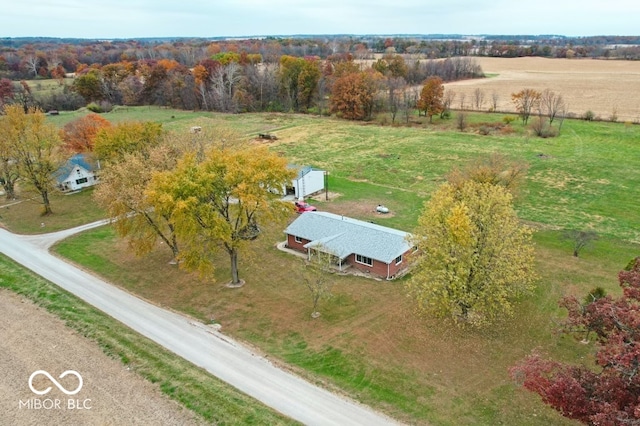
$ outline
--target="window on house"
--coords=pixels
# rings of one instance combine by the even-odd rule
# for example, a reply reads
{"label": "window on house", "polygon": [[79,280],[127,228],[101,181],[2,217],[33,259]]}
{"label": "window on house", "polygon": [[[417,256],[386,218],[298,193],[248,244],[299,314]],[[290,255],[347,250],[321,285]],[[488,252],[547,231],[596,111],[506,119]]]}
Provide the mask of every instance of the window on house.
{"label": "window on house", "polygon": [[76,184],[82,184],[87,182],[89,180],[86,177],[84,178],[78,179],[76,180]]}
{"label": "window on house", "polygon": [[369,266],[373,266],[373,260],[370,258],[364,256],[358,255],[356,255],[356,262],[359,263]]}
{"label": "window on house", "polygon": [[302,238],[301,238],[297,236],[295,236],[294,239],[296,243],[301,243],[303,242]]}
{"label": "window on house", "polygon": [[395,260],[395,264],[397,265],[401,263],[402,263],[402,255],[398,256]]}

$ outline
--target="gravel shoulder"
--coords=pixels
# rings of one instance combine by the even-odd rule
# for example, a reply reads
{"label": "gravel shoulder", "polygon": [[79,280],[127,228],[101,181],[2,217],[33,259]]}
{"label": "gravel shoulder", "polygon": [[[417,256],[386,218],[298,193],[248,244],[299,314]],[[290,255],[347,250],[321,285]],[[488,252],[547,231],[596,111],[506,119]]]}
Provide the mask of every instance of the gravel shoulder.
{"label": "gravel shoulder", "polygon": [[[195,415],[161,393],[158,387],[138,376],[117,360],[107,357],[96,344],[65,326],[62,320],[40,308],[28,300],[7,290],[0,290],[0,308],[3,318],[0,325],[0,425],[41,425],[45,424],[66,425],[148,425],[152,424],[173,425],[189,425],[204,424]],[[65,370],[75,370],[82,376],[83,386],[77,394],[70,396],[65,394],[43,375],[34,376],[33,387],[39,391],[51,386],[49,394],[38,396],[29,389],[29,376],[38,369],[48,371],[67,391],[78,387],[78,380],[71,375],[57,379]]]}

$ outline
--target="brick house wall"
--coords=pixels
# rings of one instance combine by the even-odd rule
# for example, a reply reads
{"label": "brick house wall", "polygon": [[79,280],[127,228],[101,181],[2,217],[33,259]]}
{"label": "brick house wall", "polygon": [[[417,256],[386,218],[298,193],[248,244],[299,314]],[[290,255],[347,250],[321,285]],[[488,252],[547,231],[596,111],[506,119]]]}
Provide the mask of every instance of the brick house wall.
{"label": "brick house wall", "polygon": [[400,263],[396,264],[395,260],[389,264],[373,259],[372,260],[372,266],[356,261],[356,254],[349,255],[345,261],[345,264],[348,264],[361,271],[373,274],[383,278],[392,277],[407,266],[406,255],[410,252],[408,251],[402,256],[402,260]]}
{"label": "brick house wall", "polygon": [[301,237],[301,242],[296,242],[295,240],[296,236],[288,234],[287,237],[287,247],[293,249],[297,250],[303,253],[307,253],[307,249],[303,247],[305,246],[304,245],[310,242],[310,240],[302,239]]}
{"label": "brick house wall", "polygon": [[[351,254],[344,260],[343,265],[348,265],[363,272],[378,276],[382,278],[393,277],[403,270],[407,265],[407,260],[406,256],[409,254],[410,250],[403,254],[401,263],[396,264],[395,260],[388,265],[383,262],[371,258],[372,264],[371,266],[356,261],[356,254]],[[287,247],[307,254],[307,249],[303,246],[311,241],[301,238],[300,237],[301,242],[297,242],[295,236],[287,233]]]}

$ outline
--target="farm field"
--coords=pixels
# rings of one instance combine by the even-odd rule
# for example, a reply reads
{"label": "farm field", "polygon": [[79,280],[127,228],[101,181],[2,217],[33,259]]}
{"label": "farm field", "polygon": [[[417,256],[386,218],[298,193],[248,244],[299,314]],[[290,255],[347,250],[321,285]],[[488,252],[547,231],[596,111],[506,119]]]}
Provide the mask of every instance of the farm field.
{"label": "farm field", "polygon": [[492,92],[498,93],[498,111],[512,111],[511,94],[527,88],[543,91],[547,88],[563,96],[568,106],[568,111],[579,117],[589,110],[602,119],[609,120],[615,112],[618,121],[640,122],[640,99],[636,95],[640,90],[640,63],[636,61],[581,59],[554,59],[538,57],[506,58],[473,57],[477,63],[490,78],[449,83],[444,86],[459,94],[453,106],[459,108],[460,94],[464,93],[466,106],[470,104],[475,89],[480,88],[485,94],[485,111],[489,107]]}

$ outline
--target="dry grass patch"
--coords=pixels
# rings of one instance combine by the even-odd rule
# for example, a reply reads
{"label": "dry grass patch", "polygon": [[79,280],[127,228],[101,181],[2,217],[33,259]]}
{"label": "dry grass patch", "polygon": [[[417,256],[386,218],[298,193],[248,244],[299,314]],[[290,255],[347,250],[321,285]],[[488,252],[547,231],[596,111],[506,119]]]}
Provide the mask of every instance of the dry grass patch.
{"label": "dry grass patch", "polygon": [[514,111],[510,95],[528,87],[540,91],[548,89],[562,95],[568,105],[569,111],[579,117],[589,109],[602,119],[609,120],[615,111],[619,121],[640,121],[640,105],[636,97],[631,94],[640,92],[640,61],[601,60],[587,59],[550,59],[538,57],[514,58],[491,58],[479,57],[474,59],[486,74],[498,74],[492,78],[468,80],[446,84],[447,88],[459,94],[452,106],[457,110],[460,106],[460,94],[465,93],[465,103],[469,109],[474,91],[478,88],[484,92],[485,97],[484,110],[488,110],[492,92],[498,94],[497,111]]}

